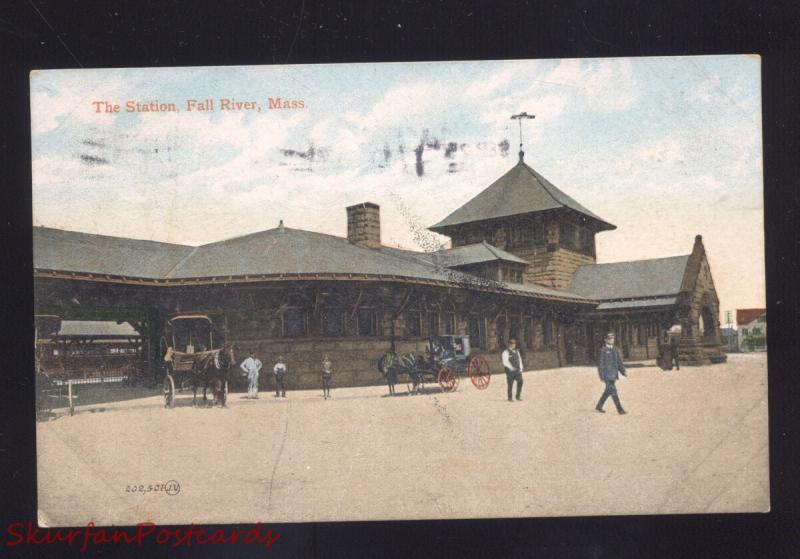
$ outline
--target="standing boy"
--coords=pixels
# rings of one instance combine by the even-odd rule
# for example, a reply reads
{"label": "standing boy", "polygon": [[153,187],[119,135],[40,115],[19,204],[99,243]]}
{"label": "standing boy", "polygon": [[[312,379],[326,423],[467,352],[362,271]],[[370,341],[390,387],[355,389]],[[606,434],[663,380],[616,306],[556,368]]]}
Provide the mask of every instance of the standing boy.
{"label": "standing boy", "polygon": [[287,367],[282,356],[279,356],[278,360],[274,367],[273,371],[275,376],[276,386],[276,397],[286,397],[285,383],[285,376],[287,371]]}
{"label": "standing boy", "polygon": [[322,377],[323,395],[326,400],[330,397],[330,389],[332,377],[333,370],[332,363],[327,354],[325,354],[323,359],[322,366]]}

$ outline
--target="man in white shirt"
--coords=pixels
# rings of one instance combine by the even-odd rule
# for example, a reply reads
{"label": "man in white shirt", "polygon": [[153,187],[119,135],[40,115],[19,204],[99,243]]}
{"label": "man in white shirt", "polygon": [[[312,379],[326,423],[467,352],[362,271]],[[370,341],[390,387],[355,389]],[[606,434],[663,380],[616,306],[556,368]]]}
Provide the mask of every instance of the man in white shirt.
{"label": "man in white shirt", "polygon": [[285,375],[287,371],[287,367],[282,356],[279,356],[278,360],[274,367],[273,371],[275,376],[276,386],[276,397],[286,397],[285,383]]}
{"label": "man in white shirt", "polygon": [[246,373],[249,382],[248,387],[248,393],[247,398],[258,398],[258,378],[262,365],[261,361],[255,357],[255,352],[251,351],[248,358],[246,359],[240,364],[240,368]]}
{"label": "man in white shirt", "polygon": [[521,401],[521,393],[523,382],[522,374],[523,366],[521,355],[516,346],[516,338],[510,338],[507,349],[503,351],[501,357],[507,378],[507,394],[509,402],[513,402],[512,395],[512,389],[514,381],[517,380],[516,400]]}

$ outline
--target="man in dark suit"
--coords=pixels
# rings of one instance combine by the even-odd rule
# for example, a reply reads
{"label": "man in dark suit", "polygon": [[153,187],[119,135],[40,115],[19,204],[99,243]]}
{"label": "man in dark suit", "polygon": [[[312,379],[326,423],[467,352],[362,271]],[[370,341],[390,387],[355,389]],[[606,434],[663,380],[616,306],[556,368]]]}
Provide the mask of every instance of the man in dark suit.
{"label": "man in dark suit", "polygon": [[[675,368],[679,371],[680,369],[679,361],[679,357],[678,336],[671,336],[670,339],[671,361],[674,361]],[[672,362],[669,364],[672,365]]]}
{"label": "man in dark suit", "polygon": [[627,376],[619,350],[614,345],[615,337],[613,333],[608,333],[605,338],[605,343],[601,348],[599,352],[598,371],[600,378],[605,384],[605,389],[601,397],[596,406],[598,412],[604,413],[603,407],[608,397],[611,397],[619,414],[622,415],[626,413],[622,407],[616,390],[615,383],[618,379],[620,374]]}

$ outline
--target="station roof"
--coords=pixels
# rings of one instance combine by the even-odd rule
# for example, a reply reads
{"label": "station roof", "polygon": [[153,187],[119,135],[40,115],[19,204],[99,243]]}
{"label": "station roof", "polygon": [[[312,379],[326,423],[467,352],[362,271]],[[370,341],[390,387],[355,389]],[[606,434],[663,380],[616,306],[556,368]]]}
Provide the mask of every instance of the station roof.
{"label": "station roof", "polygon": [[681,255],[672,257],[623,262],[588,265],[580,267],[575,274],[570,285],[570,291],[588,298],[604,301],[630,299],[642,299],[673,296],[680,292],[690,255]]}
{"label": "station roof", "polygon": [[[82,233],[39,227],[34,227],[34,270],[150,279],[166,283],[178,280],[210,279],[221,282],[234,277],[329,276],[345,279],[350,276],[394,277],[410,281],[432,282],[473,289],[512,292],[522,295],[589,303],[584,296],[535,284],[516,284],[486,280],[452,269],[438,257],[427,253],[384,247],[373,249],[350,243],[346,238],[280,226],[268,230],[196,247]],[[462,251],[457,261],[464,261],[475,252],[485,253],[478,258],[513,259],[518,258],[488,245]]]}
{"label": "station roof", "polygon": [[34,268],[83,273],[106,274],[154,279],[163,277],[183,258],[192,252],[193,248],[189,246],[70,231],[43,227],[33,227],[33,246]]}
{"label": "station roof", "polygon": [[468,223],[563,208],[567,208],[575,211],[595,222],[599,230],[611,230],[617,228],[598,216],[556,187],[520,158],[519,162],[507,172],[470,200],[436,224],[430,227],[432,231],[444,233],[451,227]]}
{"label": "station roof", "polygon": [[655,297],[651,298],[602,302],[595,308],[600,311],[607,310],[640,309],[646,308],[671,306],[677,303],[677,297]]}
{"label": "station roof", "polygon": [[107,337],[139,337],[140,335],[128,322],[118,323],[114,321],[77,321],[63,320],[57,335],[60,337],[64,336]]}
{"label": "station roof", "polygon": [[468,245],[464,245],[448,249],[426,253],[420,253],[432,263],[446,267],[455,267],[499,261],[525,265],[529,264],[527,261],[515,255],[494,246],[483,240],[482,242]]}

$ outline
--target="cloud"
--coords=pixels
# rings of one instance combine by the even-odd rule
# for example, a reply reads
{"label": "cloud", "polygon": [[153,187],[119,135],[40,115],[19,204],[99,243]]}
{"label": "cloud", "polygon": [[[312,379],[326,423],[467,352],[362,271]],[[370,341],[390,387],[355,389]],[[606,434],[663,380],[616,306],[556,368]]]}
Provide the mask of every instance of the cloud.
{"label": "cloud", "polygon": [[541,78],[542,82],[569,86],[573,103],[569,104],[572,110],[610,112],[628,109],[637,103],[640,97],[640,86],[635,76],[630,59],[609,59],[587,60],[568,59],[560,61],[558,66]]}
{"label": "cloud", "polygon": [[102,117],[98,118],[98,114],[92,102],[115,98],[122,89],[123,83],[118,80],[109,80],[87,91],[80,91],[75,87],[67,87],[59,89],[55,94],[48,88],[33,91],[31,97],[31,125],[33,134],[42,134],[55,130],[69,119],[74,119],[83,124],[91,124],[95,126],[110,126],[120,114],[109,114],[101,113]]}
{"label": "cloud", "polygon": [[56,96],[44,91],[34,92],[31,97],[31,123],[32,133],[36,134],[45,133],[55,129],[60,125],[64,116],[70,114],[80,104],[82,97],[68,89],[63,89]]}
{"label": "cloud", "polygon": [[686,98],[692,102],[698,102],[704,104],[710,104],[719,94],[718,88],[719,89],[721,82],[719,75],[714,75],[708,77],[686,94]]}
{"label": "cloud", "polygon": [[64,184],[71,178],[84,172],[84,170],[76,159],[60,156],[43,156],[32,161],[32,180],[34,193],[40,189]]}

